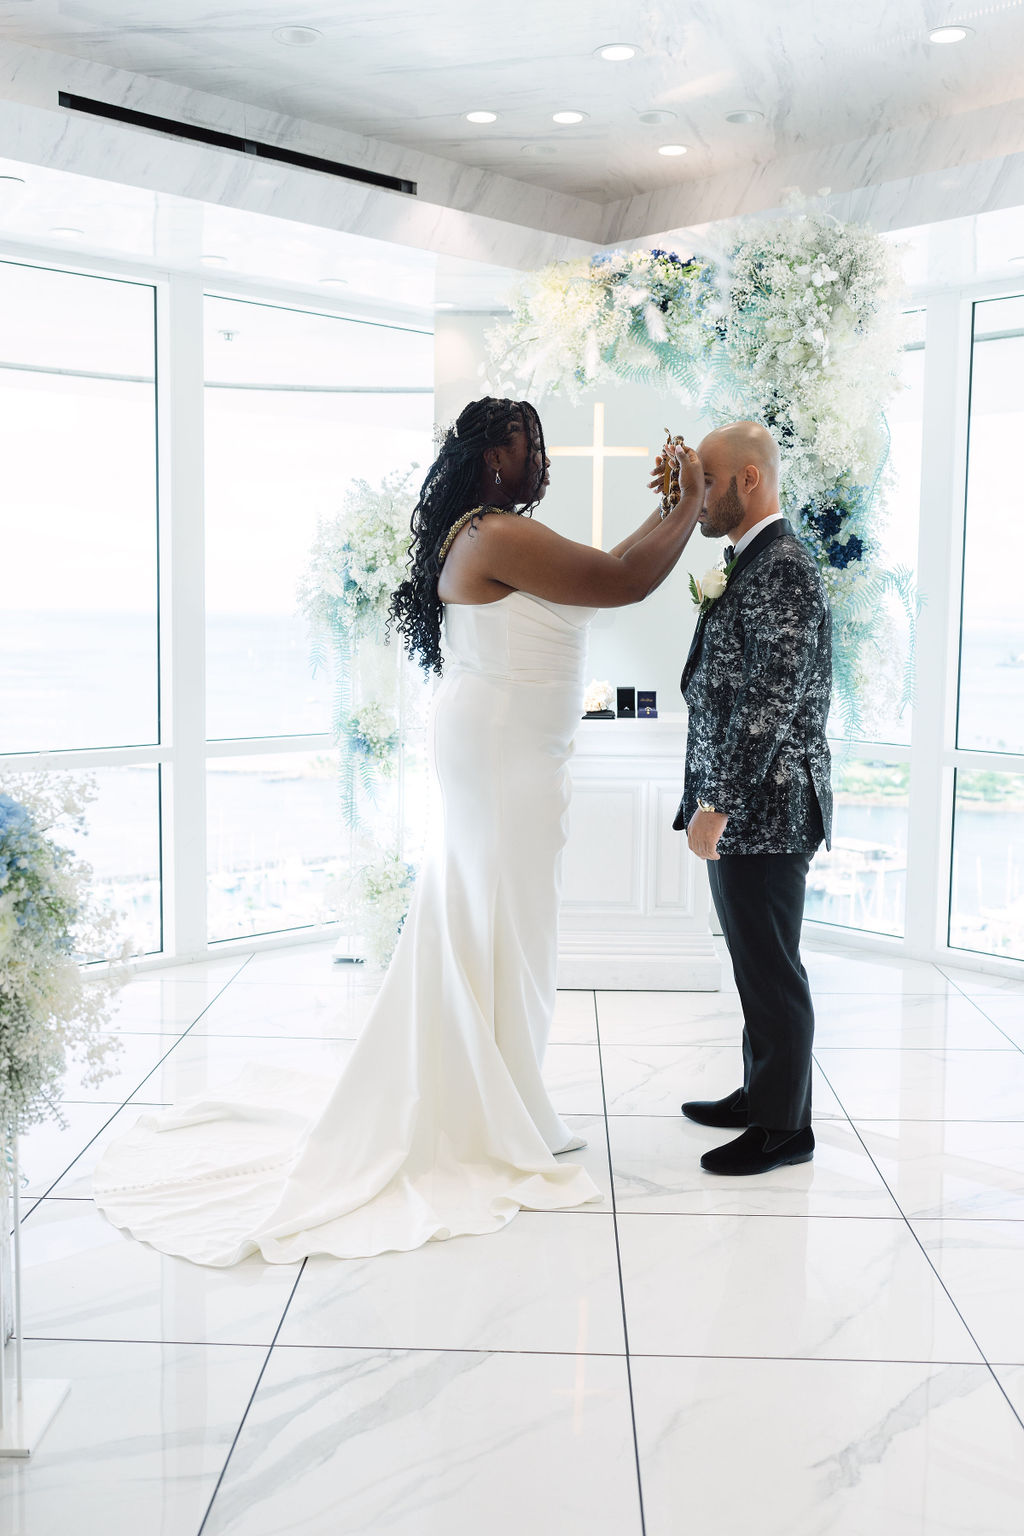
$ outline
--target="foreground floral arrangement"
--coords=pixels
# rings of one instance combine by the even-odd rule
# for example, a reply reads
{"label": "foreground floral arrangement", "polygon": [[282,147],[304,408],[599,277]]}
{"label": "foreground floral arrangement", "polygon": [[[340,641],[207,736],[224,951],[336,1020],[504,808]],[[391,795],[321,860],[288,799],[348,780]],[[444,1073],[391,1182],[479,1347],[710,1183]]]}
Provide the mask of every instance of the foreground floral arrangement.
{"label": "foreground floral arrangement", "polygon": [[109,1072],[108,1059],[116,1042],[101,1033],[109,1022],[113,995],[128,973],[111,962],[86,979],[76,956],[87,959],[109,954],[119,915],[99,909],[90,891],[91,869],[54,838],[54,829],[61,820],[79,824],[94,791],[90,784],[39,774],[7,780],[0,793],[0,1140],[15,1136],[48,1117],[60,1120],[60,1082],[72,1052],[85,1061],[85,1082],[96,1083]]}
{"label": "foreground floral arrangement", "polygon": [[898,695],[908,700],[915,602],[910,572],[886,568],[879,551],[885,524],[884,474],[889,450],[884,410],[897,388],[902,325],[897,308],[899,273],[895,252],[871,230],[797,205],[784,216],[734,227],[721,259],[685,258],[664,250],[621,252],[550,266],[522,281],[512,300],[512,316],[488,337],[497,370],[538,398],[548,391],[577,399],[582,391],[625,380],[673,388],[715,425],[738,419],[760,420],[773,432],[782,454],[782,506],[823,575],[835,618],[835,702],[851,733],[865,726]]}
{"label": "foreground floral arrangement", "polygon": [[[424,683],[399,644],[387,644],[388,611],[392,594],[407,573],[411,517],[418,489],[415,464],[406,472],[389,475],[375,488],[363,479],[352,482],[338,515],[321,523],[299,594],[300,606],[312,629],[314,670],[330,666],[334,678],[333,729],[339,748],[339,780],[343,813],[351,835],[352,869],[341,895],[342,921],[362,936],[368,961],[381,966],[388,963],[407,913],[415,873],[404,851],[403,768],[425,703]],[[396,790],[389,798],[383,792],[388,783]]]}

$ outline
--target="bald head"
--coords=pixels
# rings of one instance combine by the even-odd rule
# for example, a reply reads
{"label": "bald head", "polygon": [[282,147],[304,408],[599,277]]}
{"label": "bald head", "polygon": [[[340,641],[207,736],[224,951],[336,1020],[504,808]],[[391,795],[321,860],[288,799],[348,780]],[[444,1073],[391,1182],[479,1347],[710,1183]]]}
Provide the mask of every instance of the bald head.
{"label": "bald head", "polygon": [[762,423],[742,421],[714,430],[703,439],[697,450],[705,471],[705,503],[701,519],[702,533],[708,537],[730,537],[735,540],[766,516],[779,511],[780,452],[776,441]]}
{"label": "bald head", "polygon": [[760,477],[777,492],[779,479],[780,455],[778,445],[769,431],[760,423],[753,421],[740,421],[715,430],[706,436],[697,451],[705,464],[710,455],[726,473],[740,477],[748,465],[754,467]]}

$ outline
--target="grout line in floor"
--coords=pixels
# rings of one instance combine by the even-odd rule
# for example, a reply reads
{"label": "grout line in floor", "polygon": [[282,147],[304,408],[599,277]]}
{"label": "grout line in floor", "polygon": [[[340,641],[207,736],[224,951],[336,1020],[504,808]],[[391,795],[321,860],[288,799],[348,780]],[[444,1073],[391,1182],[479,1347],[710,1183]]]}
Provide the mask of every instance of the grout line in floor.
{"label": "grout line in floor", "polygon": [[[893,1199],[908,1230],[939,1285],[947,1297],[995,1383],[1022,1430],[1024,1430],[1024,1421],[981,1347],[979,1342],[909,1218],[904,1211],[896,1194],[860,1134],[855,1123],[847,1117],[864,1151],[871,1161]],[[841,1106],[843,1101],[823,1071],[826,1081]]]}
{"label": "grout line in floor", "polygon": [[612,1155],[603,1067],[603,1053],[600,1036],[600,1021],[596,990],[592,995],[594,1013],[606,1141],[617,1271],[622,1321],[627,1386],[636,1470],[641,1536],[645,1536],[646,1526],[641,1465],[636,1419],[636,1411],[629,1346],[628,1324],[625,1300],[618,1222],[615,1177]]}

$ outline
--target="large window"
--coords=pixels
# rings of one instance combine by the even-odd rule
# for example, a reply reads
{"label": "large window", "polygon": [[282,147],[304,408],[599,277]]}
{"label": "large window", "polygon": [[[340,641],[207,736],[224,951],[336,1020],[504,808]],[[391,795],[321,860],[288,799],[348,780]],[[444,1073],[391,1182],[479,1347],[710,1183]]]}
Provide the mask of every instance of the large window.
{"label": "large window", "polygon": [[[856,737],[833,740],[835,801],[832,852],[820,851],[814,860],[808,884],[807,919],[849,929],[900,937],[904,936],[910,790],[910,746],[913,717],[912,702],[899,707],[909,630],[898,600],[891,602],[891,624],[900,644],[879,649],[875,702]],[[881,542],[881,556],[888,568],[904,570],[912,582],[916,574],[920,516],[922,440],[924,400],[924,313],[916,310],[906,317],[909,343],[903,354],[901,387],[887,414],[890,437],[886,498],[888,517]]]}
{"label": "large window", "polygon": [[968,469],[964,536],[959,683],[956,714],[955,786],[949,943],[960,948],[1024,960],[1024,605],[1019,574],[1024,564],[1024,525],[1018,513],[1020,498],[1013,484],[1012,454],[1024,431],[1024,297],[1009,297],[975,303],[972,345]]}
{"label": "large window", "polygon": [[[309,926],[330,916],[352,847],[341,817],[330,725],[332,678],[312,671],[309,637],[297,612],[297,588],[320,518],[339,511],[350,482],[426,463],[431,453],[433,338],[425,332],[223,296],[201,297],[189,278],[153,285],[0,261],[0,525],[6,580],[0,620],[0,768],[12,773],[41,764],[94,778],[97,792],[76,849],[93,865],[97,894],[125,914],[122,934],[135,952],[194,951],[206,943]],[[201,435],[188,398],[206,397]]]}
{"label": "large window", "polygon": [[154,286],[0,261],[0,535],[4,577],[0,624],[0,754],[100,752],[87,764],[98,790],[79,849],[94,867],[100,892],[125,915],[121,935],[138,951],[161,949],[160,836],[160,770],[158,764],[127,766],[131,749],[159,744],[158,555],[155,359],[155,293]]}

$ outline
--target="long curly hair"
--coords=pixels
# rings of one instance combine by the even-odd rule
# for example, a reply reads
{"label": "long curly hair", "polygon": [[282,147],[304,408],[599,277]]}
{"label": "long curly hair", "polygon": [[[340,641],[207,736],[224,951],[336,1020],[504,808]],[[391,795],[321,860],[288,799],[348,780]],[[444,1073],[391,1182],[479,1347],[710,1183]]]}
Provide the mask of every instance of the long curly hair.
{"label": "long curly hair", "polygon": [[401,632],[407,652],[428,671],[443,672],[441,641],[443,606],[437,592],[440,571],[439,552],[452,525],[477,502],[484,452],[492,446],[506,446],[521,432],[528,434],[528,455],[539,450],[539,465],[529,484],[529,500],[517,507],[519,515],[530,515],[538,502],[545,471],[543,430],[537,412],[529,402],[487,397],[467,405],[444,437],[437,457],[426,475],[411,520],[410,575],[392,594],[389,621]]}

